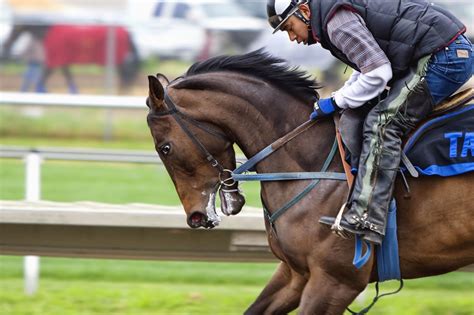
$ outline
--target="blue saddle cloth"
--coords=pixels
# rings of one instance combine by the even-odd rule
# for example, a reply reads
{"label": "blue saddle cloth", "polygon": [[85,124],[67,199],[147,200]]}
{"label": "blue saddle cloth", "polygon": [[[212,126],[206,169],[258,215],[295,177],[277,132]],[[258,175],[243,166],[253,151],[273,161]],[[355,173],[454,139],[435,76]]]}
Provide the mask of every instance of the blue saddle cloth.
{"label": "blue saddle cloth", "polygon": [[[432,118],[421,125],[407,141],[403,150],[409,159],[421,175],[452,176],[474,171],[474,104],[467,104],[454,109],[437,117]],[[399,261],[396,218],[396,204],[393,199],[389,207],[386,233],[382,245],[374,248],[368,242],[364,242],[361,237],[356,236],[355,250],[353,264],[356,268],[360,269],[367,263],[371,256],[372,250],[375,250],[379,282],[395,279],[401,279]],[[363,122],[369,109],[365,111],[346,110],[341,117],[339,127],[346,149],[346,159],[351,165],[354,173],[357,172],[357,167],[359,163],[358,157],[360,157]]]}
{"label": "blue saddle cloth", "polygon": [[381,282],[394,279],[401,279],[401,275],[399,263],[399,258],[398,243],[397,232],[396,209],[396,203],[393,198],[389,207],[385,236],[381,245],[376,247],[376,252],[378,276],[378,281]]}
{"label": "blue saddle cloth", "polygon": [[[392,199],[389,207],[387,225],[384,240],[380,246],[375,246],[375,252],[377,264],[378,278],[378,282],[383,282],[388,280],[401,279],[401,274],[399,262],[398,240],[397,235],[396,206],[395,199]],[[356,236],[355,241],[355,250],[353,264],[357,269],[361,268],[367,263],[370,258],[373,247],[369,242],[363,241],[360,236]],[[363,253],[364,247],[365,243],[365,253]]]}
{"label": "blue saddle cloth", "polygon": [[421,125],[416,131],[408,140],[404,148],[404,152],[420,174],[425,175],[452,176],[474,171],[474,104],[470,104],[462,106],[440,116],[430,120]]}
{"label": "blue saddle cloth", "polygon": [[[404,148],[405,153],[421,175],[451,176],[474,171],[474,104],[468,104],[426,122],[418,128],[416,132],[409,138]],[[396,203],[393,199],[389,207],[386,231],[382,246],[375,246],[379,282],[401,278],[399,262],[396,217]],[[370,245],[366,244],[367,252],[362,257],[362,242],[360,238],[356,238],[356,250],[353,263],[358,268],[362,267],[369,259],[371,249]]]}

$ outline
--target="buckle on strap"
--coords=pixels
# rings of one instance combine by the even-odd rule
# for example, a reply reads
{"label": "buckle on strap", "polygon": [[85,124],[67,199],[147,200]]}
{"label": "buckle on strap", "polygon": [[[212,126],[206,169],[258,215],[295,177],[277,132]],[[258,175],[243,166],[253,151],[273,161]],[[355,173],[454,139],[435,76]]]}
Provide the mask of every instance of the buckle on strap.
{"label": "buckle on strap", "polygon": [[401,160],[406,167],[408,171],[412,177],[417,178],[419,175],[418,171],[415,168],[411,162],[408,158],[403,150],[401,152]]}
{"label": "buckle on strap", "polygon": [[373,223],[368,220],[367,221],[368,215],[369,214],[365,213],[360,217],[353,215],[352,218],[353,219],[357,222],[358,227],[361,229],[366,229],[375,232],[380,233],[380,232],[376,224]]}

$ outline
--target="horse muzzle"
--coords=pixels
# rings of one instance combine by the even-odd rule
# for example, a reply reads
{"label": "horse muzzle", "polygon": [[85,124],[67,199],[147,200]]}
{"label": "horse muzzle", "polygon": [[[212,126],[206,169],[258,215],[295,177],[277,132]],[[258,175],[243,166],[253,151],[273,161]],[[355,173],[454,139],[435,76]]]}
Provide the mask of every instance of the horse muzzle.
{"label": "horse muzzle", "polygon": [[[218,226],[221,220],[216,211],[215,203],[216,197],[216,192],[214,191],[210,193],[205,212],[197,210],[191,212],[187,219],[188,225],[192,228],[197,228],[201,227],[209,229]],[[245,198],[239,193],[238,189],[228,190],[220,188],[219,191],[221,202],[221,211],[227,216],[239,214],[245,202]]]}
{"label": "horse muzzle", "polygon": [[214,228],[216,225],[213,220],[209,220],[208,216],[204,213],[200,211],[194,211],[189,215],[187,219],[187,223],[190,227],[194,229],[202,227],[207,229]]}

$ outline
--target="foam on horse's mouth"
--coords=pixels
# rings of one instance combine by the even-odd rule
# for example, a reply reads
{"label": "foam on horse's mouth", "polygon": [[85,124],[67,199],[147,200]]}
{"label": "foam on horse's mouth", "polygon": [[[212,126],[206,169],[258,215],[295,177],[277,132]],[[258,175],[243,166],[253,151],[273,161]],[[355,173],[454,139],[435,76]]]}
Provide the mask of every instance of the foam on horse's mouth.
{"label": "foam on horse's mouth", "polygon": [[[207,226],[205,227],[213,227],[218,226],[221,220],[220,216],[217,213],[215,207],[216,196],[216,192],[214,190],[209,196],[209,198],[208,203],[206,207],[207,219]],[[213,225],[211,226],[208,225]]]}
{"label": "foam on horse's mouth", "polygon": [[220,189],[219,193],[221,201],[221,211],[224,215],[229,216],[234,213],[234,207],[233,207],[235,199],[232,195],[231,193],[226,192],[221,189]]}

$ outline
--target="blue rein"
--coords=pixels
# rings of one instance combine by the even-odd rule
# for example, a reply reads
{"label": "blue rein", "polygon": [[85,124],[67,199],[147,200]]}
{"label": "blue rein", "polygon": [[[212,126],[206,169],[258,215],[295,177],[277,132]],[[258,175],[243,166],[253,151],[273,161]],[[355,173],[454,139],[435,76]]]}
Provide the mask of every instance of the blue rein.
{"label": "blue rein", "polygon": [[[320,172],[301,172],[279,173],[247,174],[242,173],[249,171],[254,171],[257,164],[279,149],[287,142],[295,137],[300,132],[296,131],[290,136],[285,136],[264,148],[243,164],[231,173],[232,179],[236,181],[274,181],[297,180],[312,180],[303,190],[284,205],[271,213],[263,206],[264,213],[273,230],[276,231],[274,224],[277,219],[289,209],[296,204],[312,191],[322,179],[347,181],[346,173],[336,172],[327,172],[328,167],[334,158],[337,151],[337,138],[335,139],[330,152],[327,157],[322,167]],[[356,237],[355,243],[355,251],[353,263],[358,270],[367,263],[371,256],[372,248],[370,243],[362,241],[361,237]],[[366,246],[367,250],[363,254],[363,246],[364,242]],[[303,125],[308,124],[308,122],[295,129],[304,129]]]}
{"label": "blue rein", "polygon": [[[285,141],[281,143],[281,138],[259,152],[231,173],[231,177],[236,181],[273,181],[296,180],[307,180],[312,179],[309,185],[304,188],[303,190],[287,203],[272,213],[270,213],[264,206],[263,209],[266,217],[274,230],[274,222],[290,208],[297,203],[317,186],[321,179],[337,180],[346,181],[347,179],[345,173],[335,172],[326,172],[337,151],[337,139],[335,139],[330,152],[323,165],[320,172],[302,172],[280,173],[248,174],[241,174],[244,172],[253,170],[257,163],[258,163],[280,148],[283,144],[292,139],[292,136]],[[274,144],[278,142],[280,142],[279,147]]]}
{"label": "blue rein", "polygon": [[327,166],[322,168],[321,172],[301,172],[279,173],[249,174],[241,174],[247,171],[252,171],[256,165],[258,163],[277,150],[271,145],[269,145],[232,172],[231,176],[236,181],[273,181],[296,180],[322,179],[339,180],[345,181],[346,177],[345,173],[330,172],[326,172],[327,168],[334,157],[337,147],[337,139],[333,145],[334,152],[331,151],[326,160]]}

